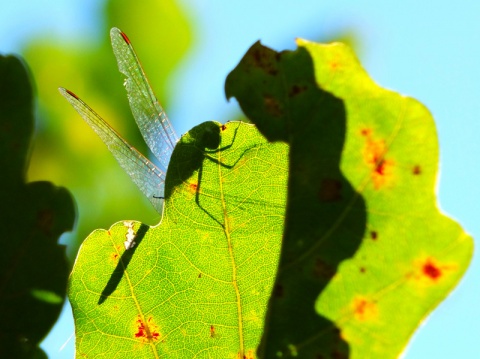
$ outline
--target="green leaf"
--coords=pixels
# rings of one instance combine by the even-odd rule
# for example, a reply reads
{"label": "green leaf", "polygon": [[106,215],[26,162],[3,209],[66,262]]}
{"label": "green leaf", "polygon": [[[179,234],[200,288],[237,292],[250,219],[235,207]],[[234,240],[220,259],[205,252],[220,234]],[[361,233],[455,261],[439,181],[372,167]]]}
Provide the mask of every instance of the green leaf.
{"label": "green leaf", "polygon": [[438,144],[433,120],[427,109],[415,100],[381,88],[370,79],[350,50],[342,44],[321,45],[299,40],[297,51],[277,53],[257,43],[250,49],[237,67],[227,78],[226,88],[227,96],[235,96],[244,112],[266,137],[273,141],[284,141],[290,144],[289,184],[284,237],[275,289],[270,299],[266,326],[259,357],[344,358],[396,358],[403,349],[416,327],[453,288],[466,270],[472,255],[472,238],[463,232],[460,225],[439,212],[434,191],[438,164]]}
{"label": "green leaf", "polygon": [[253,358],[261,336],[266,306],[273,284],[280,247],[285,207],[287,166],[287,145],[268,143],[253,125],[233,121],[224,125],[208,122],[194,128],[183,136],[173,152],[166,179],[164,216],[159,226],[149,227],[138,222],[133,222],[136,246],[127,251],[123,248],[130,222],[119,222],[107,230],[96,230],[84,241],[71,274],[68,293],[74,314],[77,338],[76,353],[78,357],[112,356],[134,358]]}
{"label": "green leaf", "polygon": [[38,345],[58,318],[64,302],[69,267],[65,254],[65,248],[57,244],[59,236],[64,232],[72,229],[75,216],[74,200],[66,189],[57,187],[48,182],[25,183],[25,173],[28,165],[30,145],[34,126],[32,90],[27,72],[19,59],[11,56],[0,56],[0,162],[1,171],[0,182],[0,227],[1,231],[0,272],[0,358],[47,358]]}

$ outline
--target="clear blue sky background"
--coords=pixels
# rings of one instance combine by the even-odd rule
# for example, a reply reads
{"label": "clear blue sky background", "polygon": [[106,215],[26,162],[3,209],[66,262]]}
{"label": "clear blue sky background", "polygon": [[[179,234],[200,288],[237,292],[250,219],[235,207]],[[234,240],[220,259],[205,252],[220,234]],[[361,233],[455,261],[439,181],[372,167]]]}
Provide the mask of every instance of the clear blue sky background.
{"label": "clear blue sky background", "polygon": [[[184,0],[182,2],[195,22],[198,42],[172,81],[173,102],[168,110],[170,118],[174,120],[179,134],[185,132],[195,124],[214,119],[222,121],[237,110],[236,103],[226,103],[223,88],[226,75],[234,67],[250,45],[260,38],[264,44],[279,50],[295,48],[294,37],[314,39],[346,30],[354,31],[359,42],[361,61],[373,79],[383,86],[417,98],[429,108],[436,120],[441,150],[441,170],[438,186],[439,201],[442,210],[459,221],[471,235],[480,238],[479,204],[480,194],[480,72],[478,68],[480,56],[480,2],[476,0],[438,1],[432,2],[413,0],[394,1],[378,0],[297,1],[275,0],[260,1]],[[480,263],[475,255],[472,264],[461,283],[453,293],[428,319],[415,335],[404,356],[409,359],[432,358],[480,358]],[[99,1],[91,0],[2,0],[0,15],[0,53],[17,52],[30,36],[46,32],[65,39],[108,36],[100,31]],[[67,308],[59,323],[43,344],[51,358],[73,358],[74,348],[73,340],[60,352],[60,347],[74,331],[71,314]]]}

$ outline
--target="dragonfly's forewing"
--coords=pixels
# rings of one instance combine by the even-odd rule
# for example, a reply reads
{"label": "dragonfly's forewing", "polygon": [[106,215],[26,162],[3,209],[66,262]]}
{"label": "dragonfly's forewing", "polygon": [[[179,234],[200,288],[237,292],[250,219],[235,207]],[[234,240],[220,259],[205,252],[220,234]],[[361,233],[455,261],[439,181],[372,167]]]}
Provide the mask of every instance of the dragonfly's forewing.
{"label": "dragonfly's forewing", "polygon": [[114,28],[110,31],[113,50],[116,57],[119,69],[126,77],[125,84],[131,109],[140,130],[148,146],[160,162],[162,170],[166,173],[170,158],[178,138],[170,122],[155,96],[147,79],[132,45],[126,35],[117,28]]}
{"label": "dragonfly's forewing", "polygon": [[137,150],[126,142],[116,131],[85,103],[72,92],[63,88],[59,88],[60,92],[70,103],[81,116],[93,129],[107,146],[118,162],[121,166],[128,174],[139,188],[148,198],[158,213],[162,213],[163,207],[163,200],[165,177],[165,173],[145,157]]}

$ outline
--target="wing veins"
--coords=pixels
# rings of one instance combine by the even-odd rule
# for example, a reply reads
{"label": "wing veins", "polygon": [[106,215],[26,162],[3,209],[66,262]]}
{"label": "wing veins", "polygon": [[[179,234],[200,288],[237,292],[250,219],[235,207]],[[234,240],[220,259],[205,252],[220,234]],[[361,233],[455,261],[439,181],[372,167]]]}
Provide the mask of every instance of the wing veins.
{"label": "wing veins", "polygon": [[111,33],[112,46],[120,72],[126,76],[124,84],[127,90],[130,107],[140,130],[148,146],[156,157],[160,162],[164,171],[166,171],[171,154],[178,138],[168,118],[153,92],[139,60],[127,36],[117,28],[112,28]]}
{"label": "wing veins", "polygon": [[165,173],[126,141],[105,121],[92,109],[84,102],[73,93],[61,87],[59,91],[70,103],[80,115],[92,128],[102,140],[114,156],[117,161],[130,177],[137,186],[147,197],[158,212],[161,213],[163,208],[163,198],[158,198],[163,196],[164,191]]}

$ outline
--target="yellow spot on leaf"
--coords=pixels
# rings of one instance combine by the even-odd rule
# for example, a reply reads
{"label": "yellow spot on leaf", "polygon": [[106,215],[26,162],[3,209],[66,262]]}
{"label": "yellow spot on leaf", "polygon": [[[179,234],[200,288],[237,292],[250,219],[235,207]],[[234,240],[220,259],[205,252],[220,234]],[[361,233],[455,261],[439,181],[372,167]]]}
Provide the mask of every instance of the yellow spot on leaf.
{"label": "yellow spot on leaf", "polygon": [[363,129],[360,134],[365,137],[364,157],[365,161],[371,170],[372,181],[375,189],[380,189],[392,176],[394,162],[390,159],[386,159],[385,157],[387,150],[384,140],[374,140],[372,134],[372,129]]}
{"label": "yellow spot on leaf", "polygon": [[370,320],[377,315],[377,306],[375,302],[363,297],[358,297],[354,299],[352,304],[354,315],[357,320],[362,321]]}

